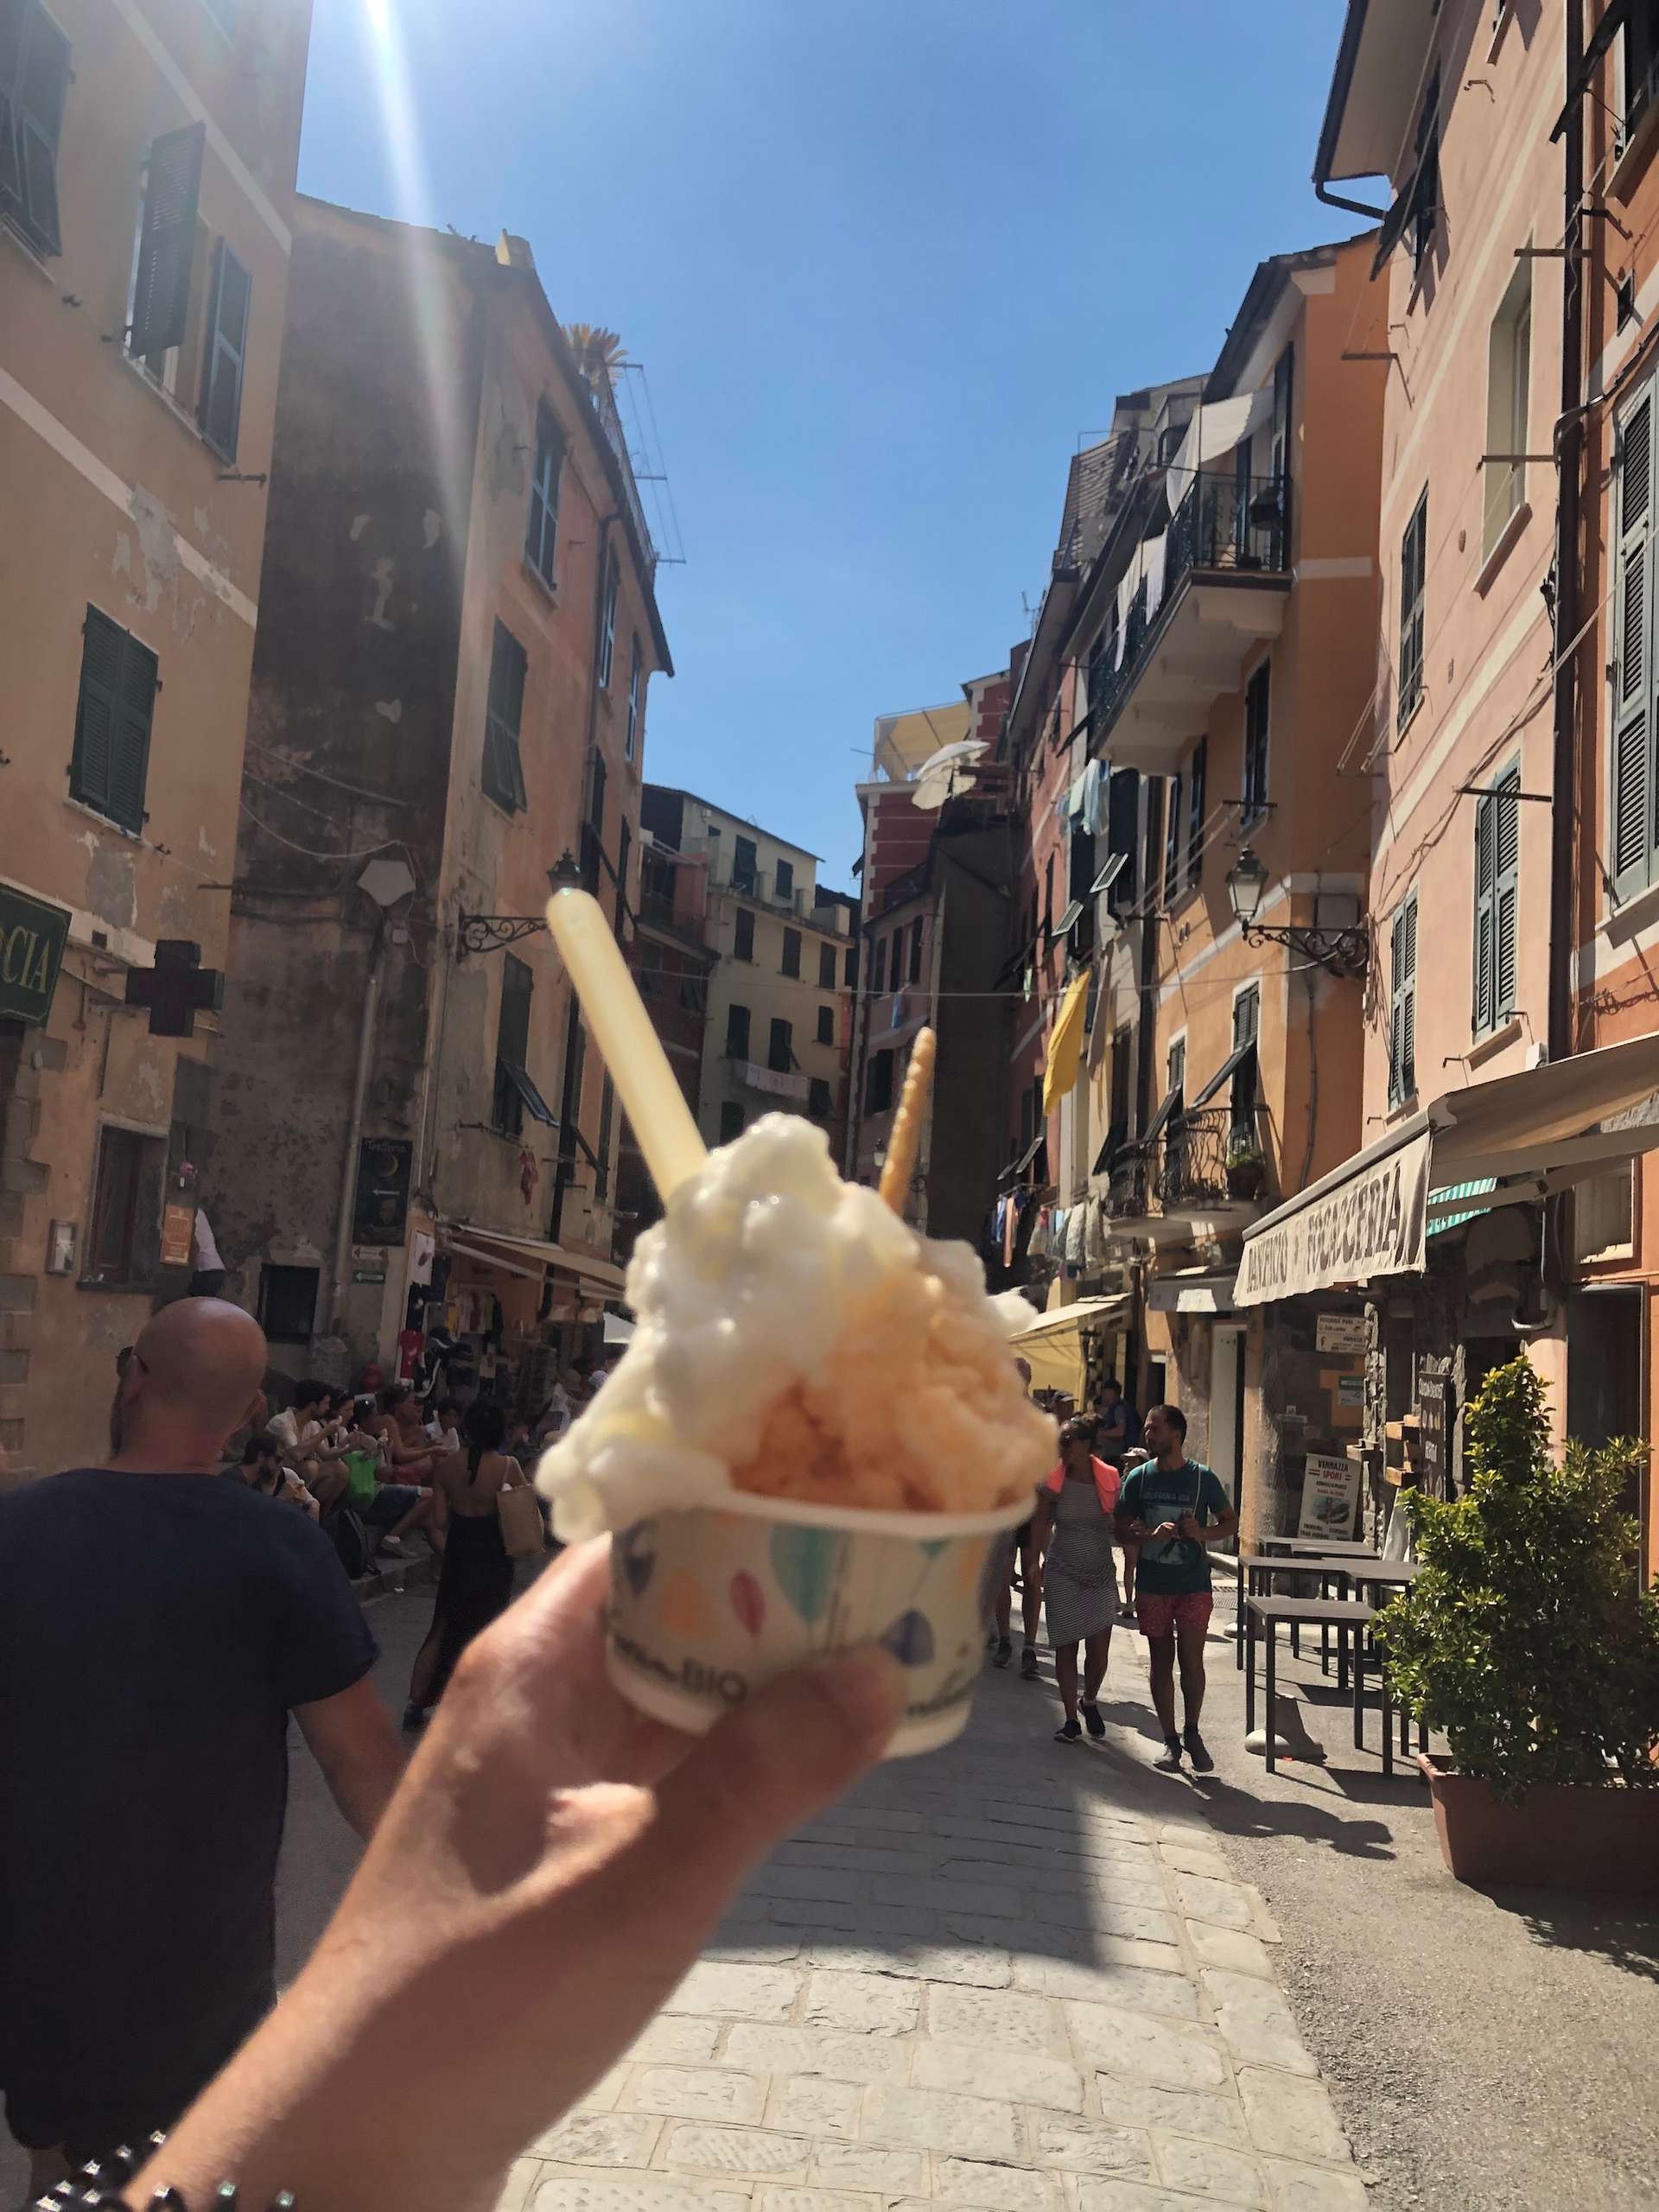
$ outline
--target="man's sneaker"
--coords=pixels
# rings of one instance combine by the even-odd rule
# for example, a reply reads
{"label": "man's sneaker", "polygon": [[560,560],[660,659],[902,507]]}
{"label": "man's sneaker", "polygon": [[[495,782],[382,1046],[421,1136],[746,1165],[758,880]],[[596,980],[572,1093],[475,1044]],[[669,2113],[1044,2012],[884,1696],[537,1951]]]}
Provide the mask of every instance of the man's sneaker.
{"label": "man's sneaker", "polygon": [[1054,1741],[1065,1744],[1074,1744],[1081,1740],[1081,1728],[1077,1718],[1068,1718],[1054,1735]]}
{"label": "man's sneaker", "polygon": [[1171,1736],[1166,1739],[1166,1747],[1162,1754],[1152,1763],[1155,1771],[1173,1772],[1179,1770],[1183,1755],[1183,1747],[1179,1737]]}
{"label": "man's sneaker", "polygon": [[1183,1743],[1194,1772],[1207,1774],[1213,1771],[1215,1763],[1196,1726],[1189,1726],[1185,1732]]}
{"label": "man's sneaker", "polygon": [[401,1539],[394,1535],[388,1535],[381,1539],[376,1548],[378,1555],[390,1555],[396,1558],[409,1557],[408,1548]]}
{"label": "man's sneaker", "polygon": [[1090,1738],[1098,1740],[1105,1736],[1105,1723],[1096,1703],[1093,1701],[1080,1701],[1079,1709],[1082,1719]]}
{"label": "man's sneaker", "polygon": [[1009,1664],[1012,1656],[1012,1641],[1006,1637],[995,1640],[993,1661],[993,1665],[999,1669],[1006,1668]]}
{"label": "man's sneaker", "polygon": [[1039,1671],[1037,1653],[1034,1647],[1027,1643],[1022,1650],[1020,1670],[1022,1678],[1027,1680],[1037,1680]]}

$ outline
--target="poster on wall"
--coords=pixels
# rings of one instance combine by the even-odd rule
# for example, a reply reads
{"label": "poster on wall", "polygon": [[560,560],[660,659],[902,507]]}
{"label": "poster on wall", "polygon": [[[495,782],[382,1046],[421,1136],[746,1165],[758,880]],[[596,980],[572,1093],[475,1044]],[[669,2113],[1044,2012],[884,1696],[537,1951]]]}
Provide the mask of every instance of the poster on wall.
{"label": "poster on wall", "polygon": [[1345,1314],[1326,1313],[1316,1317],[1315,1346],[1319,1353],[1343,1355],[1365,1354],[1369,1348],[1369,1324],[1364,1314]]}
{"label": "poster on wall", "polygon": [[1345,1541],[1352,1537],[1358,1498],[1360,1470],[1358,1463],[1344,1454],[1330,1454],[1310,1452],[1306,1454],[1298,1537]]}
{"label": "poster on wall", "polygon": [[1447,1484],[1448,1376],[1443,1373],[1420,1375],[1418,1382],[1418,1405],[1421,1486],[1434,1497],[1448,1497]]}

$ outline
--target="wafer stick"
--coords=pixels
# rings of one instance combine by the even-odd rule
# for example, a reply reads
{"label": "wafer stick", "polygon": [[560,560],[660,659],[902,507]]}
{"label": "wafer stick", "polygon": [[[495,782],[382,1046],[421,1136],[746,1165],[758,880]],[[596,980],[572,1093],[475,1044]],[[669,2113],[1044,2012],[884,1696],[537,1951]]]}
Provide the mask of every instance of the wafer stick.
{"label": "wafer stick", "polygon": [[935,1062],[937,1038],[931,1027],[920,1030],[912,1047],[899,1106],[889,1136],[887,1157],[880,1179],[879,1195],[894,1213],[901,1215],[919,1153],[924,1120]]}
{"label": "wafer stick", "polygon": [[588,892],[572,887],[558,890],[546,905],[545,917],[658,1192],[664,1204],[679,1184],[698,1173],[707,1158],[706,1147],[601,908]]}

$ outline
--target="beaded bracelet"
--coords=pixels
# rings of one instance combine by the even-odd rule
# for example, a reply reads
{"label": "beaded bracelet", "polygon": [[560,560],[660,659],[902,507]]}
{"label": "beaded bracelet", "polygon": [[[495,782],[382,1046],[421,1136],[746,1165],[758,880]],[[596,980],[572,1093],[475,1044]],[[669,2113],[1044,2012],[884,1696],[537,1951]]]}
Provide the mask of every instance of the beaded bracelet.
{"label": "beaded bracelet", "polygon": [[[164,2134],[153,2133],[138,2152],[125,2146],[86,2165],[78,2175],[58,2184],[37,2201],[33,2212],[133,2212],[123,2191],[143,2164],[165,2145]],[[168,2184],[156,2190],[146,2201],[152,2212],[192,2212],[188,2198],[175,2187]],[[238,2212],[242,2202],[235,2183],[221,2183],[209,2202],[219,2212]],[[296,2212],[296,2199],[290,2192],[282,2191],[270,2200],[268,2212]]]}

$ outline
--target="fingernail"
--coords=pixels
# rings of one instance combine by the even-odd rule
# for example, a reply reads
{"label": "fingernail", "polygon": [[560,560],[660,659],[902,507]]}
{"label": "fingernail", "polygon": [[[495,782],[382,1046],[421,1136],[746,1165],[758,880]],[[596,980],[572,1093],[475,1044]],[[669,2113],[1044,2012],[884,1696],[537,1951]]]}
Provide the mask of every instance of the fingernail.
{"label": "fingernail", "polygon": [[903,1669],[889,1653],[874,1645],[834,1654],[817,1662],[810,1671],[820,1690],[838,1709],[849,1731],[861,1737],[887,1739],[902,1715],[906,1699]]}

